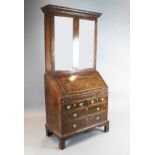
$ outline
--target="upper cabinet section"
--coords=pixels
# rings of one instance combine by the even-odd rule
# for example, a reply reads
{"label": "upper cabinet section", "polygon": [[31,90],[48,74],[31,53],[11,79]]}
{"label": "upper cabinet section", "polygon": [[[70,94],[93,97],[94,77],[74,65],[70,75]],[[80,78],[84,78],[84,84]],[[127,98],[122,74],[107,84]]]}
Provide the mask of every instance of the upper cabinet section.
{"label": "upper cabinet section", "polygon": [[48,5],[44,7],[42,7],[42,11],[44,12],[45,16],[45,66],[46,72],[56,73],[59,72],[73,72],[71,73],[85,69],[96,69],[96,64],[97,42],[97,18],[102,14],[100,13],[99,13],[87,11],[62,7],[52,5]]}

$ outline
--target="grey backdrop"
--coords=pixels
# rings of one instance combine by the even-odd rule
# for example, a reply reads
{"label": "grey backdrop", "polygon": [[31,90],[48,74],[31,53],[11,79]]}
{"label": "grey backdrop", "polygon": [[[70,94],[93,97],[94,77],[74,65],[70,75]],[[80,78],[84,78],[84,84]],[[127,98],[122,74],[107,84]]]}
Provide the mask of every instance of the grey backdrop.
{"label": "grey backdrop", "polygon": [[97,64],[97,68],[103,76],[109,87],[110,92],[114,94],[118,94],[128,96],[129,90],[129,0],[43,0],[25,0],[25,100],[25,110],[37,108],[43,111],[44,107],[44,84],[43,86],[44,65],[45,61],[44,60],[44,17],[42,12],[40,8],[47,4],[51,4],[64,6],[93,11],[100,12],[104,14],[99,18],[98,31],[98,49]]}

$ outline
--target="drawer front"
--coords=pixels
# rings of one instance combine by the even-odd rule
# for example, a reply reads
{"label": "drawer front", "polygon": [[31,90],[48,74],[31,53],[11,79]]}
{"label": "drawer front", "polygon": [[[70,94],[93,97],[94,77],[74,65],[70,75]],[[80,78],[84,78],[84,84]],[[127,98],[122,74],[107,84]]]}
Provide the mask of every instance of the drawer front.
{"label": "drawer front", "polygon": [[97,113],[92,115],[88,115],[87,120],[87,126],[95,125],[96,124],[101,123],[106,120],[106,118],[107,112],[105,111],[103,112]]}
{"label": "drawer front", "polygon": [[69,104],[64,104],[63,106],[63,110],[69,112],[67,111],[72,111],[78,109],[82,109],[86,107],[87,105],[87,101],[83,100],[85,101],[74,102]]}
{"label": "drawer front", "polygon": [[63,123],[62,132],[63,134],[72,133],[70,132],[75,132],[85,127],[86,127],[86,118],[80,118],[82,119],[77,119],[73,121],[68,121],[70,122]]}
{"label": "drawer front", "polygon": [[107,103],[108,99],[108,97],[106,96],[96,96],[96,98],[89,99],[87,102],[89,102],[86,104],[91,105],[93,105],[101,103],[105,104],[103,103]]}
{"label": "drawer front", "polygon": [[96,105],[92,105],[88,106],[88,114],[93,114],[94,113],[103,111],[105,108],[104,104],[98,104]]}
{"label": "drawer front", "polygon": [[62,118],[63,122],[65,122],[76,119],[77,118],[82,117],[87,115],[87,111],[86,108],[79,108],[81,109],[76,109],[68,111],[63,111],[62,115],[63,117]]}
{"label": "drawer front", "polygon": [[64,103],[68,104],[69,102],[73,103],[74,102],[87,101],[87,99],[94,98],[96,98],[96,94],[94,93],[90,94],[86,94],[81,96],[81,95],[74,97],[70,97],[69,99],[69,97],[64,99],[63,102]]}
{"label": "drawer front", "polygon": [[103,104],[104,107],[105,105],[105,109],[107,104],[108,98],[106,97],[94,97],[92,98],[86,99],[81,101],[75,102],[70,103],[66,104],[63,105],[63,110],[66,111],[70,111],[81,108],[84,108],[91,105],[102,104]]}

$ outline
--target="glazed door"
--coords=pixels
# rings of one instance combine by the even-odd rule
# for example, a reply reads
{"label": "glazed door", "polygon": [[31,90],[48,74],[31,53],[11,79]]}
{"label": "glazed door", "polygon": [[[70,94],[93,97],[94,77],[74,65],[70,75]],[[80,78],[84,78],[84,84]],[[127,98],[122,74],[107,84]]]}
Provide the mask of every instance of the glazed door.
{"label": "glazed door", "polygon": [[73,18],[65,17],[63,17],[55,16],[55,49],[55,70],[71,70],[73,65],[73,42]]}
{"label": "glazed door", "polygon": [[55,71],[74,71],[84,69],[93,68],[94,66],[94,53],[95,47],[94,43],[95,37],[95,21],[93,20],[89,20],[77,18],[67,17],[55,16],[54,19],[54,45]]}

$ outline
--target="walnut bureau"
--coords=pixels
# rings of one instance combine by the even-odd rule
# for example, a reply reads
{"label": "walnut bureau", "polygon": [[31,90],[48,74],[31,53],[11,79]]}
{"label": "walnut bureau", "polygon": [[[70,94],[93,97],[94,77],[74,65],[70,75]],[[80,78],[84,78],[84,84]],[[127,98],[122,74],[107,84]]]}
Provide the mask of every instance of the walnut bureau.
{"label": "walnut bureau", "polygon": [[[72,136],[76,134],[87,130],[95,127],[99,127],[104,126],[104,131],[109,132],[108,110],[108,87],[103,79],[99,73],[96,69],[97,38],[97,19],[102,15],[99,13],[74,9],[52,5],[47,5],[41,8],[44,13],[45,29],[45,73],[44,77],[45,95],[46,119],[46,135],[50,137],[53,133],[58,137],[59,141],[59,148],[64,150],[65,146],[65,141]],[[91,68],[79,69],[73,66],[73,70],[56,70],[55,65],[55,31],[54,16],[71,17],[73,18],[73,41],[79,37],[79,19],[91,20],[95,22],[94,39],[94,52],[93,67]]]}

